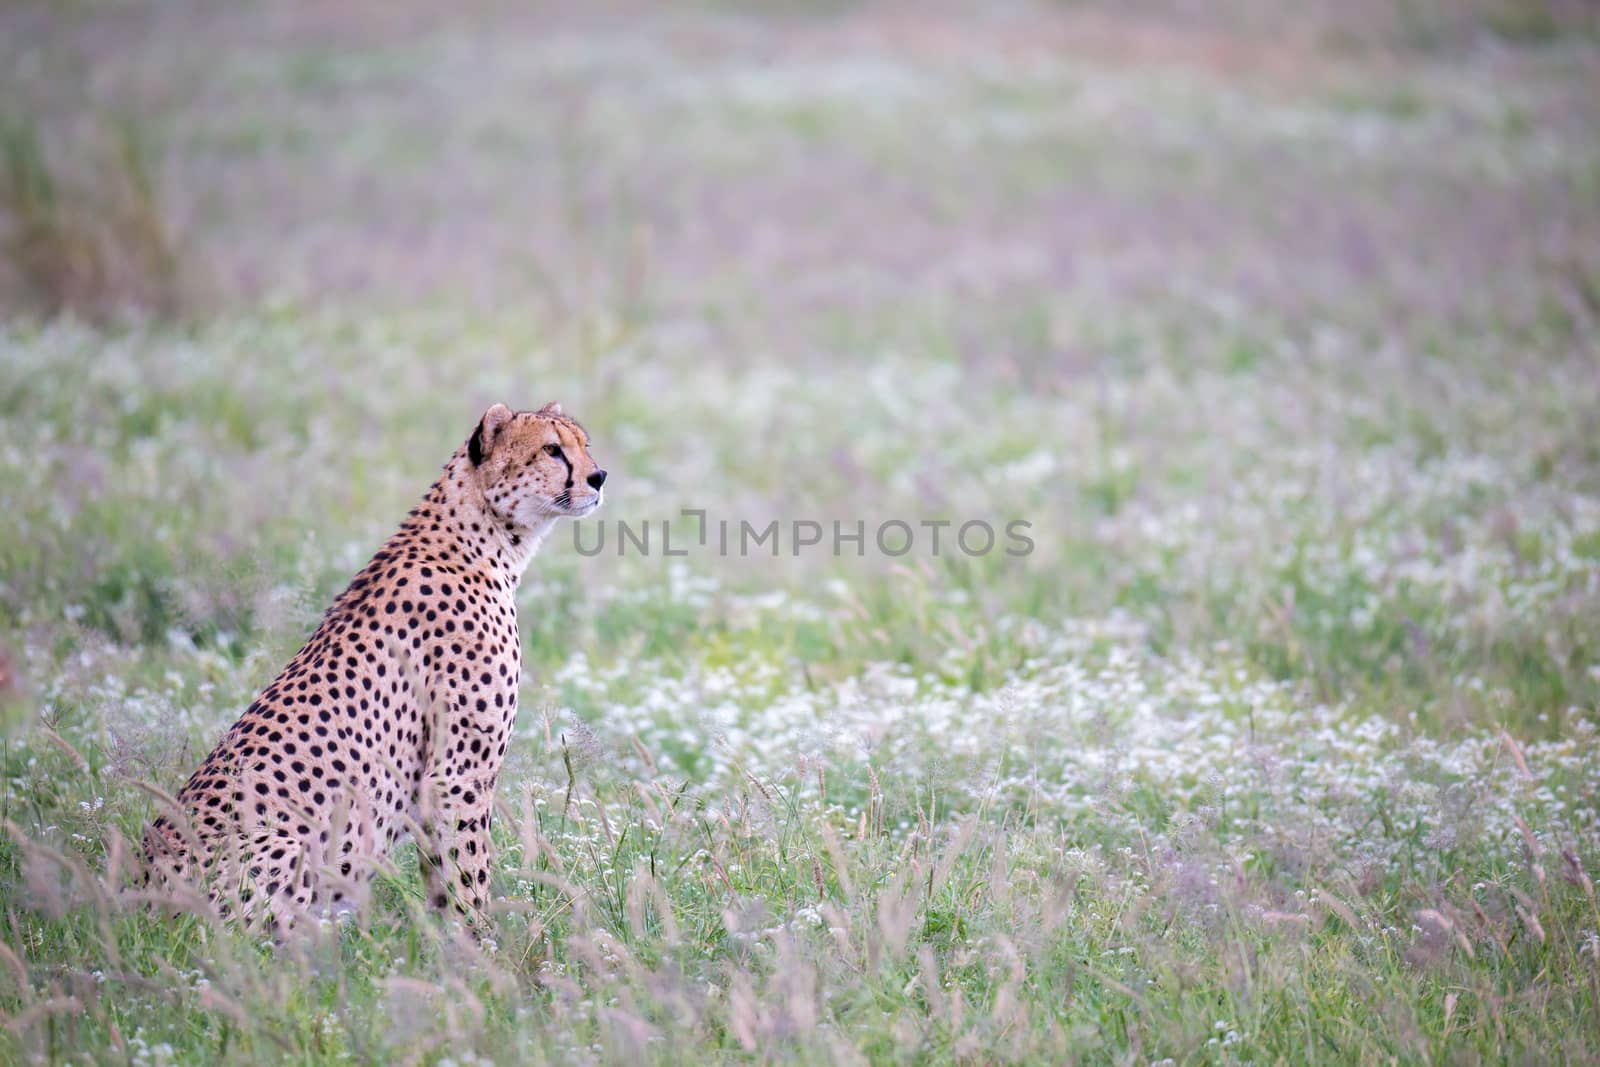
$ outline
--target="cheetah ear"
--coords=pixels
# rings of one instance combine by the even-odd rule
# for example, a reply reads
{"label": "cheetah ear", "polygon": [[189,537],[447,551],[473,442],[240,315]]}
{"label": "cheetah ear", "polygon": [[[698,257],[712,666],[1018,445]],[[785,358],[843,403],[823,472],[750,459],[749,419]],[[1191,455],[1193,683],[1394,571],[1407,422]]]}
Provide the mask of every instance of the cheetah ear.
{"label": "cheetah ear", "polygon": [[484,414],[468,443],[468,451],[469,457],[474,466],[480,465],[484,457],[493,447],[501,431],[513,416],[513,412],[504,404],[496,403]]}
{"label": "cheetah ear", "polygon": [[558,402],[550,402],[543,406],[538,413],[544,415],[561,416],[563,413],[561,406]]}

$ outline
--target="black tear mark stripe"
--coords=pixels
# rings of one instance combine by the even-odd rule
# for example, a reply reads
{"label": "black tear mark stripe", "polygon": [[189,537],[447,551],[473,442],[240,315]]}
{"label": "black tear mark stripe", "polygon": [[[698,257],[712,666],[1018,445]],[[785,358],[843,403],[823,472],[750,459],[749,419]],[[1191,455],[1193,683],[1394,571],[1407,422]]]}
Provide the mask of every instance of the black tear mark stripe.
{"label": "black tear mark stripe", "polygon": [[574,483],[573,474],[573,468],[571,463],[566,456],[563,448],[557,444],[557,456],[567,468],[567,476],[565,484],[565,488],[569,489],[573,487]]}

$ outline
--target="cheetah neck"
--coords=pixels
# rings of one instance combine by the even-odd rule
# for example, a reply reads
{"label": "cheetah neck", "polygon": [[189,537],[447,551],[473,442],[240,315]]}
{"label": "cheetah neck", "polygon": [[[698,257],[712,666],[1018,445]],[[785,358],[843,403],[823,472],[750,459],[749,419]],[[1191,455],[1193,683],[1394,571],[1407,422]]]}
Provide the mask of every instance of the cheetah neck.
{"label": "cheetah neck", "polygon": [[480,487],[472,476],[464,450],[455,455],[401,529],[432,539],[437,538],[448,544],[452,542],[468,564],[486,571],[509,591],[516,588],[532,560],[559,517],[545,516],[530,527],[502,520],[490,510]]}

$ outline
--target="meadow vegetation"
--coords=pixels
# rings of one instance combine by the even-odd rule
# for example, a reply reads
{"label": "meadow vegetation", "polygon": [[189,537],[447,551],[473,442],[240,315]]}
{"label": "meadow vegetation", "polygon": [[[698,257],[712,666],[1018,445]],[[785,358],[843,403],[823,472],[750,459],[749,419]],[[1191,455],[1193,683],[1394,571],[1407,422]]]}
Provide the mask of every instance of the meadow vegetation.
{"label": "meadow vegetation", "polygon": [[[1600,52],[1593,8],[1580,2],[1136,5],[568,8],[505,5],[22,3],[0,10],[0,301],[0,1063],[1090,1062],[1094,1063],[1593,1062],[1600,1046],[1600,138]],[[141,829],[409,508],[488,404],[552,401],[582,418],[611,477],[601,519],[658,522],[700,508],[713,519],[1029,521],[1032,553],[788,554],[580,554],[562,530],[533,563],[520,598],[526,671],[516,741],[499,785],[494,929],[481,942],[425,908],[409,848],[395,857],[363,915],[277,945],[216,922],[201,903],[129,895]]]}

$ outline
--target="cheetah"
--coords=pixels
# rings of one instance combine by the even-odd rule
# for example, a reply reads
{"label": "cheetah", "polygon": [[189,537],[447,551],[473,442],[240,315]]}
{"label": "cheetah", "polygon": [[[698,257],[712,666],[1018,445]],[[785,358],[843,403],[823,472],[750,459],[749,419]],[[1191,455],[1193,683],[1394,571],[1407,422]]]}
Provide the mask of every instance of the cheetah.
{"label": "cheetah", "polygon": [[481,929],[489,882],[489,832],[494,792],[516,716],[520,673],[520,644],[514,593],[532,557],[559,518],[587,516],[600,506],[607,473],[589,456],[587,432],[553,402],[536,411],[514,412],[501,403],[490,408],[407,519],[333,603],[303,647],[235,722],[177,795],[176,809],[152,822],[144,837],[148,872],[166,883],[200,877],[222,914],[286,929],[307,912],[355,907],[380,858],[404,835],[414,834],[429,903],[442,911],[453,905],[474,929]]}

